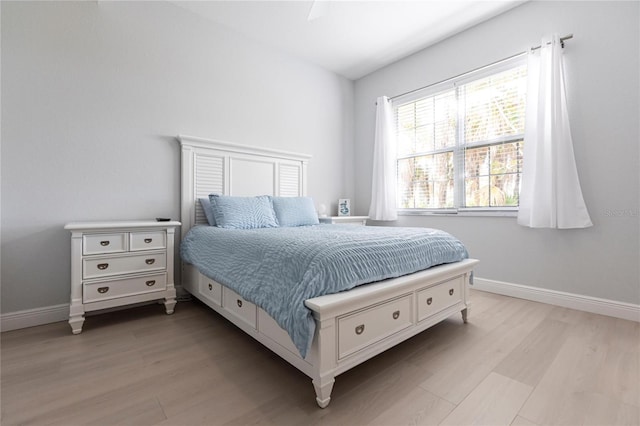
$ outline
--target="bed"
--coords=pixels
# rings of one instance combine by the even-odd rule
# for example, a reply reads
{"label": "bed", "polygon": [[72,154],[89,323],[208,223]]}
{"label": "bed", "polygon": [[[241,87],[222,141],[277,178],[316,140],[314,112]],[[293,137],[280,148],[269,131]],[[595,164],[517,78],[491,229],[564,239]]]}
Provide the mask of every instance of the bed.
{"label": "bed", "polygon": [[[302,310],[309,312],[313,327],[307,344],[301,343],[288,327],[281,327],[282,321],[267,304],[256,305],[227,278],[214,280],[215,272],[183,260],[181,281],[184,289],[312,379],[318,405],[323,408],[329,404],[335,379],[338,375],[459,312],[465,324],[469,310],[468,289],[476,259],[462,258],[451,263],[440,264],[427,269],[348,288],[344,291],[304,299]],[[306,195],[308,155],[240,145],[188,136],[177,136],[181,146],[181,216],[183,237],[211,233],[212,241],[221,240],[230,233],[198,226],[207,224],[207,218],[199,200],[213,193],[244,197],[263,195],[278,197],[301,197]],[[356,229],[351,225],[320,225],[310,227],[316,232],[334,239],[334,232],[349,239]],[[248,238],[258,241],[268,234],[279,235],[290,233],[297,239],[304,230],[290,230],[283,232],[273,229],[252,232]]]}

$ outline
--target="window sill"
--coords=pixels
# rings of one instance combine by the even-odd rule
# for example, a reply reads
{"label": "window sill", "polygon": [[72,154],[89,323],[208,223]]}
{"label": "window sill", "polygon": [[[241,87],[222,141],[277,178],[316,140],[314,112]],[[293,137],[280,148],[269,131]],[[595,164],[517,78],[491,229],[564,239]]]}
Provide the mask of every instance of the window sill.
{"label": "window sill", "polygon": [[440,211],[434,210],[398,210],[398,216],[433,216],[456,217],[517,217],[519,211],[515,210],[444,210]]}

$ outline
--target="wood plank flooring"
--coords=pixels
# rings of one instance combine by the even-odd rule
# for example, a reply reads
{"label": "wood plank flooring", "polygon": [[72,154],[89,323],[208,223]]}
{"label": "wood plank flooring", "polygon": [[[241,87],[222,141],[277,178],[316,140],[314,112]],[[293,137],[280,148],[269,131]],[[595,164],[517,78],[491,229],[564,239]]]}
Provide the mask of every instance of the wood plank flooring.
{"label": "wood plank flooring", "polygon": [[199,302],[179,302],[174,315],[163,315],[163,305],[152,305],[88,317],[81,335],[72,335],[66,322],[1,333],[1,425],[15,425],[409,425],[640,425],[640,324],[633,322],[472,290],[473,305],[466,326],[458,315],[337,377],[330,405],[324,410],[317,407],[311,380]]}

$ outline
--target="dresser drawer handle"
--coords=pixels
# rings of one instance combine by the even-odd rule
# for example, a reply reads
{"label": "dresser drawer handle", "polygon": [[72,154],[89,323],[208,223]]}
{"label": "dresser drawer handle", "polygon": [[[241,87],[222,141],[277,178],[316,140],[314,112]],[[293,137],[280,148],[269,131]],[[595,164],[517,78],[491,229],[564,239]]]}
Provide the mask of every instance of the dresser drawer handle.
{"label": "dresser drawer handle", "polygon": [[242,307],[243,305],[243,304],[242,300],[238,299],[237,300],[237,305],[238,307]]}
{"label": "dresser drawer handle", "polygon": [[454,289],[450,289],[449,291],[449,295],[452,296],[454,293]]}
{"label": "dresser drawer handle", "polygon": [[433,300],[432,301],[432,297],[429,297],[426,301],[427,305],[431,305]]}
{"label": "dresser drawer handle", "polygon": [[393,312],[392,316],[394,320],[398,319],[400,315],[400,311],[396,311],[394,312]]}
{"label": "dresser drawer handle", "polygon": [[97,289],[98,293],[103,294],[107,293],[109,291],[109,287],[107,286],[105,287],[100,287]]}
{"label": "dresser drawer handle", "polygon": [[155,259],[151,258],[152,259],[146,259],[145,262],[147,265],[151,265],[155,263]]}
{"label": "dresser drawer handle", "polygon": [[102,264],[98,264],[97,267],[100,270],[106,270],[108,268],[109,264],[107,263],[100,263]]}
{"label": "dresser drawer handle", "polygon": [[152,242],[152,238],[145,238],[144,240],[145,244],[146,242],[147,244]]}
{"label": "dresser drawer handle", "polygon": [[110,245],[110,241],[106,240],[105,241],[101,241],[100,244],[102,246],[106,246]]}
{"label": "dresser drawer handle", "polygon": [[154,280],[147,280],[145,284],[150,287],[154,285],[157,282]]}
{"label": "dresser drawer handle", "polygon": [[211,283],[208,284],[209,291],[212,291],[213,287]]}
{"label": "dresser drawer handle", "polygon": [[355,327],[355,332],[357,335],[361,335],[364,332],[365,326],[366,325],[362,324]]}

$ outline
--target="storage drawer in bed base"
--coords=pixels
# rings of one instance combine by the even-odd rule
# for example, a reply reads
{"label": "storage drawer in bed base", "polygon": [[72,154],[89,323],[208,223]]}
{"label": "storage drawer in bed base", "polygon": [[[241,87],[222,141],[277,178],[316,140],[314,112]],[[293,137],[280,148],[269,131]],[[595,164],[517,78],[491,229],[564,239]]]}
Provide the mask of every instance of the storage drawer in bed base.
{"label": "storage drawer in bed base", "polygon": [[[386,302],[378,303],[359,308],[336,317],[334,326],[336,330],[335,358],[337,362],[366,350],[371,345],[388,338],[422,322],[427,322],[449,308],[455,307],[454,312],[464,309],[465,275],[460,275],[442,282],[418,288],[414,291]],[[228,288],[197,272],[197,292],[192,287],[186,286],[194,295],[211,307],[220,308],[229,315],[245,324],[267,336],[280,346],[302,360],[297,349],[286,331],[281,328],[266,312]]]}

